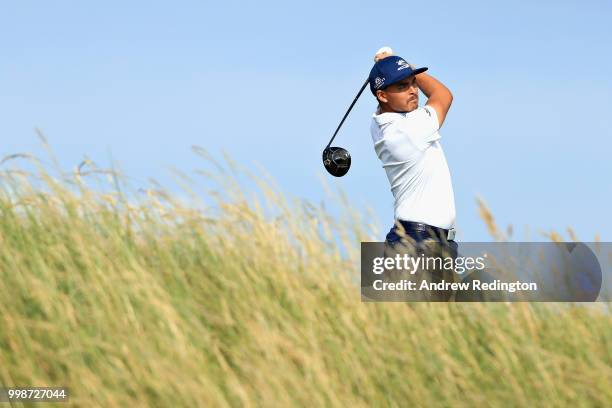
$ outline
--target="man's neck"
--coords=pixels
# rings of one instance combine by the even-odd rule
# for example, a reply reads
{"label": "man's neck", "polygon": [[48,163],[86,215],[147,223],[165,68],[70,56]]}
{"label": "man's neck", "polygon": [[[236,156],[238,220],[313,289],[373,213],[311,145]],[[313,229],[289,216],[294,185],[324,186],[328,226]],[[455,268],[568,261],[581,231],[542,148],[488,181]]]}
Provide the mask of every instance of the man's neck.
{"label": "man's neck", "polygon": [[[388,112],[397,112],[395,111],[381,104],[380,103],[377,109],[377,114],[380,114]],[[404,113],[402,112],[398,112],[399,113]]]}
{"label": "man's neck", "polygon": [[410,112],[404,111],[396,111],[389,108],[380,104],[379,104],[377,109],[376,114],[380,114],[388,112],[403,113],[408,113]]}
{"label": "man's neck", "polygon": [[381,114],[387,112],[391,112],[391,110],[387,109],[387,108],[380,104],[379,103],[377,110],[377,114]]}

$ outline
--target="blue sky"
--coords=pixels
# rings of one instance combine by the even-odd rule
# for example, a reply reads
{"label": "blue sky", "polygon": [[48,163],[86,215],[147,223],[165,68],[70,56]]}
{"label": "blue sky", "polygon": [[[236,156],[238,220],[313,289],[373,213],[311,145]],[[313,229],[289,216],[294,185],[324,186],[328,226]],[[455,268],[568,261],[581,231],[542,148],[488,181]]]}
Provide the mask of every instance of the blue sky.
{"label": "blue sky", "polygon": [[[206,165],[189,148],[200,144],[215,155],[230,151],[234,159],[248,166],[260,162],[286,192],[318,203],[327,197],[320,179],[343,189],[359,209],[368,205],[375,211],[383,239],[393,220],[393,201],[386,176],[374,152],[368,128],[376,104],[372,95],[365,91],[334,143],[350,150],[354,162],[348,175],[338,180],[325,175],[320,153],[371,68],[373,52],[387,44],[409,62],[430,67],[430,73],[447,85],[455,95],[453,106],[441,131],[442,143],[451,171],[456,200],[459,241],[486,241],[490,239],[477,211],[475,196],[484,198],[501,226],[514,225],[515,239],[541,240],[540,232],[573,228],[581,240],[592,240],[597,232],[603,241],[612,241],[610,154],[612,150],[612,107],[610,1],[476,2],[250,2],[138,2],[22,1],[2,4],[0,12],[0,46],[4,53],[0,64],[1,154],[42,151],[33,129],[41,128],[64,167],[71,168],[86,156],[105,166],[111,157],[136,184],[145,185],[150,177],[171,184],[170,167],[189,173]],[[287,150],[293,158],[285,160]]]}

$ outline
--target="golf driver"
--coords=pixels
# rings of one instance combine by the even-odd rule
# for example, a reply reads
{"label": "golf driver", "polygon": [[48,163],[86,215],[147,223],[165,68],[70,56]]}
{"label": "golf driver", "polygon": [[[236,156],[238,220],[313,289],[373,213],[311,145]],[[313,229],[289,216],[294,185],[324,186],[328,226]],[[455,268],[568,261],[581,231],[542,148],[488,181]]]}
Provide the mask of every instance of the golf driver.
{"label": "golf driver", "polygon": [[351,157],[348,151],[341,147],[330,147],[339,130],[358,99],[368,84],[367,78],[345,114],[329,142],[325,148],[322,155],[323,164],[328,172],[335,177],[343,177],[348,171],[351,164]]}
{"label": "golf driver", "polygon": [[[351,157],[349,153],[346,149],[339,147],[330,147],[330,146],[351,110],[369,82],[370,80],[366,79],[341,121],[328,144],[324,150],[322,155],[323,163],[327,171],[332,175],[336,177],[343,177],[348,171],[351,164]],[[375,63],[379,59],[393,54],[393,50],[389,47],[386,46],[379,49],[376,54],[374,59]]]}

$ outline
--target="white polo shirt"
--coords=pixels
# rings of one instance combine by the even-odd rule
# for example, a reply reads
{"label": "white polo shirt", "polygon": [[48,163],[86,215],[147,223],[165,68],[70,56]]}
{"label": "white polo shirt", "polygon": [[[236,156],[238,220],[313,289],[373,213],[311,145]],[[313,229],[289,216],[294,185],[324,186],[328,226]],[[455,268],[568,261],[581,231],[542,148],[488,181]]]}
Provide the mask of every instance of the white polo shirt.
{"label": "white polo shirt", "polygon": [[394,213],[395,219],[420,222],[446,229],[455,227],[455,203],[449,168],[440,142],[439,123],[435,109],[427,105],[407,113],[387,112],[380,114],[378,109],[373,115],[371,133],[375,150],[386,172],[395,201]]}

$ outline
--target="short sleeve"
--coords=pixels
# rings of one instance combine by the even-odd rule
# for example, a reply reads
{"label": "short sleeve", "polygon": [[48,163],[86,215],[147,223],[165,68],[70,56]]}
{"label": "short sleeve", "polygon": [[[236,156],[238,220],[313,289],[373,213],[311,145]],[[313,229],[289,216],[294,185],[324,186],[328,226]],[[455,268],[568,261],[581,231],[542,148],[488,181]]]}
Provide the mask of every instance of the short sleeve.
{"label": "short sleeve", "polygon": [[438,131],[439,127],[439,123],[436,111],[430,106],[426,105],[406,114],[394,122],[396,130],[408,136],[415,146],[422,151],[426,149],[434,142],[440,139],[440,135]]}

